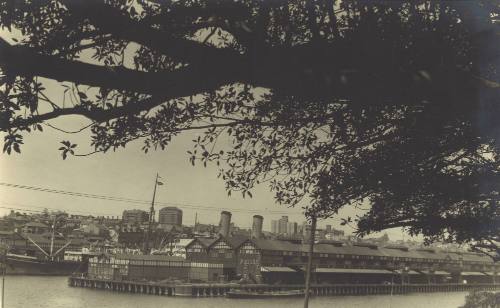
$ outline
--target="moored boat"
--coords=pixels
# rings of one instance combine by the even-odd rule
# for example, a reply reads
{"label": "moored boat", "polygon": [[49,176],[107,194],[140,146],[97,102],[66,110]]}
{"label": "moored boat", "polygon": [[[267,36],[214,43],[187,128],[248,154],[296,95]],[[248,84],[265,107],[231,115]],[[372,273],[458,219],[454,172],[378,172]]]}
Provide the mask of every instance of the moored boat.
{"label": "moored boat", "polygon": [[83,273],[86,269],[89,258],[97,254],[90,251],[83,251],[83,248],[76,245],[81,251],[69,251],[65,250],[73,244],[73,239],[67,240],[60,234],[56,240],[56,233],[55,228],[57,216],[55,217],[52,226],[52,230],[51,234],[25,233],[20,233],[14,232],[10,241],[2,241],[0,244],[1,247],[0,262],[3,272],[8,275],[68,275]]}
{"label": "moored boat", "polygon": [[41,260],[35,257],[15,254],[7,253],[5,257],[5,273],[8,275],[68,275],[85,271],[84,262],[77,261],[57,260],[59,261],[47,260]]}
{"label": "moored boat", "polygon": [[242,290],[232,289],[226,293],[226,297],[231,298],[275,298],[299,297],[302,297],[306,294],[304,290],[297,290],[275,291],[250,291]]}

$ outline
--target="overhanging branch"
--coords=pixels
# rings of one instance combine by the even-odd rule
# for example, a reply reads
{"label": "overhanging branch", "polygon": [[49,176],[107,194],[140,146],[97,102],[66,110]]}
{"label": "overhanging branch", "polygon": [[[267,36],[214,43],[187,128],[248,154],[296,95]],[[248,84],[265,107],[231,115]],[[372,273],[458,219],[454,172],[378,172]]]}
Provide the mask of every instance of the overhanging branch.
{"label": "overhanging branch", "polygon": [[218,48],[202,44],[196,41],[175,37],[169,32],[152,28],[148,23],[134,20],[124,15],[117,9],[105,4],[101,1],[95,0],[87,0],[81,4],[77,1],[69,1],[63,1],[73,14],[87,19],[104,32],[112,33],[115,38],[131,41],[149,47],[183,63],[195,64],[218,59],[222,57],[228,60],[236,58],[240,56],[234,50],[227,48]]}

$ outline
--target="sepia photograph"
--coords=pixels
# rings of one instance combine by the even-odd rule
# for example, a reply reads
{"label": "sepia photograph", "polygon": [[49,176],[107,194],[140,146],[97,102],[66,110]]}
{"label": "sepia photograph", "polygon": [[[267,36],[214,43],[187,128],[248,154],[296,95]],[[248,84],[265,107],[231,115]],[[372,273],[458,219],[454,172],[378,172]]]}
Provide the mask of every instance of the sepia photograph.
{"label": "sepia photograph", "polygon": [[100,308],[205,307],[209,308],[292,307],[317,308],[500,308],[500,0],[0,0],[0,132],[3,143],[0,159],[0,308]]}

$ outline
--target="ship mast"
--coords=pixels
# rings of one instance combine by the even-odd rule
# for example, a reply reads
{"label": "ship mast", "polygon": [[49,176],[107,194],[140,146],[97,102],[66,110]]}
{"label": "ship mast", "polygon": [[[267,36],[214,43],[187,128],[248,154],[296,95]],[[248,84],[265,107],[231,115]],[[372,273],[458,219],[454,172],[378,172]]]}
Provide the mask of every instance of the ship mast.
{"label": "ship mast", "polygon": [[143,253],[145,254],[149,254],[150,247],[149,246],[152,225],[154,222],[154,205],[156,193],[156,189],[158,185],[162,185],[164,184],[158,181],[160,177],[159,176],[157,172],[156,176],[154,188],[153,192],[153,196],[151,205],[150,210],[148,222],[148,226],[145,238]]}
{"label": "ship mast", "polygon": [[53,260],[53,249],[54,243],[55,231],[55,227],[57,215],[55,213],[54,216],[54,220],[52,226],[51,242],[50,245],[50,259]]}

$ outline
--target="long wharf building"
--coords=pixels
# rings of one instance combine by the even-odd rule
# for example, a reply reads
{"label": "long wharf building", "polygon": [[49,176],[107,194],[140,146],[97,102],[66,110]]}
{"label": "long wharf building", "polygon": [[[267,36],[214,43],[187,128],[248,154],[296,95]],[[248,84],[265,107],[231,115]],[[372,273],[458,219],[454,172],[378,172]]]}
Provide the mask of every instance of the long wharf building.
{"label": "long wharf building", "polygon": [[[111,277],[115,280],[135,279],[158,280],[177,278],[186,281],[214,281],[242,279],[251,282],[277,284],[299,284],[304,282],[305,270],[308,259],[308,244],[262,238],[262,230],[252,230],[252,237],[242,237],[230,236],[227,232],[231,214],[223,211],[221,222],[221,234],[214,238],[194,238],[185,245],[185,258],[175,260],[167,256],[125,256],[91,259],[89,265],[89,276],[103,271],[107,274],[100,277]],[[393,283],[402,284],[477,283],[493,284],[500,281],[500,264],[495,264],[492,259],[485,255],[471,252],[438,250],[430,248],[416,249],[391,245],[380,247],[376,245],[362,243],[349,245],[336,241],[330,241],[325,243],[315,243],[313,255],[313,282],[321,284],[369,284]],[[256,215],[254,219],[254,228],[262,228],[262,216]]]}
{"label": "long wharf building", "polygon": [[[349,245],[336,241],[315,244],[313,256],[313,280],[317,283],[381,283],[386,282],[409,283],[494,283],[499,280],[500,264],[496,264],[488,256],[476,253],[459,251],[446,251],[429,248],[412,250],[404,246],[389,245],[384,247],[370,244],[359,244]],[[205,238],[194,239],[186,247],[186,259],[190,261],[223,264],[225,278],[229,280],[241,278],[256,282],[277,283],[300,283],[304,281],[305,269],[308,259],[308,244],[262,238],[263,216],[255,215],[253,224],[252,237],[231,237],[227,233],[211,239]],[[231,215],[223,211],[220,218],[224,223],[229,224]]]}
{"label": "long wharf building", "polygon": [[[134,280],[141,279],[152,280],[179,279],[185,281],[225,281],[243,278],[251,282],[295,284],[303,283],[308,256],[308,245],[277,240],[220,236],[216,238],[195,238],[186,247],[186,259],[166,256],[148,256],[126,255],[92,258],[89,263],[89,277],[93,278],[119,280]],[[401,284],[410,283],[474,283],[495,283],[500,281],[500,265],[493,262],[489,257],[474,253],[421,249],[411,250],[401,246],[378,247],[374,245],[355,245],[349,246],[338,243],[324,244],[320,243],[315,245],[313,256],[313,282],[338,284],[347,283],[377,283],[392,282]]]}

